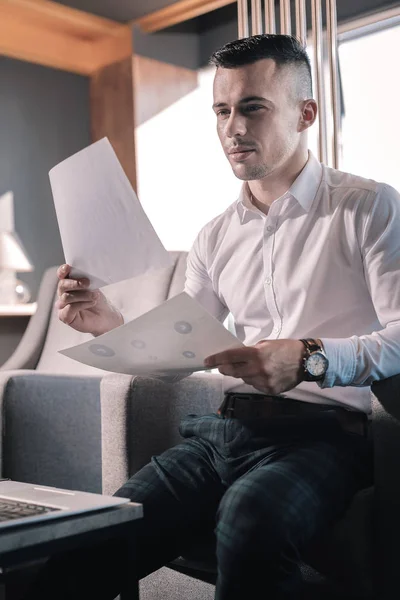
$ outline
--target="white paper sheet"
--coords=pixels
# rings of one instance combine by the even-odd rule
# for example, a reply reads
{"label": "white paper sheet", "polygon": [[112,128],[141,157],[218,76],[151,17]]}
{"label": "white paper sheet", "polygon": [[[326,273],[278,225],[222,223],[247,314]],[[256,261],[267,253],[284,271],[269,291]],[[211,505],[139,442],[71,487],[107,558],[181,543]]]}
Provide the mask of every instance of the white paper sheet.
{"label": "white paper sheet", "polygon": [[108,139],[104,138],[60,163],[50,170],[49,175],[66,264],[73,266],[72,277],[85,276],[90,277],[92,289],[137,276],[147,271],[170,266],[171,260],[143,209]]}
{"label": "white paper sheet", "polygon": [[208,356],[232,348],[243,347],[242,343],[198,303],[187,294],[183,292],[141,316],[109,332],[82,344],[60,351],[60,353],[82,363],[109,371],[128,374],[174,374],[204,370],[204,359]]}

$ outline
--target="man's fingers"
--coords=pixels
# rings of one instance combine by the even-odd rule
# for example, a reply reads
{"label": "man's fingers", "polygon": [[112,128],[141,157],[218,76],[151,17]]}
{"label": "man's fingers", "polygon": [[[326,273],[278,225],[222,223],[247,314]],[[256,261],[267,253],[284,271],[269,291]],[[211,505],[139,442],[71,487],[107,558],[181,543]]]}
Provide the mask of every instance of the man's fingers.
{"label": "man's fingers", "polygon": [[248,362],[254,358],[257,352],[257,350],[253,347],[244,347],[242,348],[232,349],[221,352],[210,356],[205,359],[204,363],[207,368],[214,368],[220,365]]}
{"label": "man's fingers", "polygon": [[62,264],[57,270],[57,277],[60,279],[64,279],[69,276],[69,275],[71,271],[71,266],[67,264]]}
{"label": "man's fingers", "polygon": [[99,291],[93,291],[95,292],[87,291],[75,291],[73,292],[64,292],[59,298],[56,303],[56,308],[62,309],[69,304],[73,304],[85,302],[96,302],[99,296]]}
{"label": "man's fingers", "polygon": [[65,264],[60,266],[57,270],[57,276],[59,280],[58,285],[58,295],[60,296],[64,293],[68,291],[84,289],[90,287],[90,281],[88,278],[84,277],[77,279],[69,278],[72,268],[69,264]]}
{"label": "man's fingers", "polygon": [[97,302],[79,302],[81,303],[68,304],[66,307],[59,311],[59,318],[64,324],[70,325],[75,319],[78,313],[83,310],[88,309],[94,306]]}
{"label": "man's fingers", "polygon": [[89,287],[90,283],[89,279],[85,278],[82,278],[77,280],[73,279],[63,279],[59,281],[58,286],[58,295],[60,296],[66,292],[75,291],[79,291],[87,289]]}
{"label": "man's fingers", "polygon": [[228,376],[239,378],[255,376],[260,371],[255,363],[232,363],[230,364],[224,364],[218,367],[218,371],[222,374]]}

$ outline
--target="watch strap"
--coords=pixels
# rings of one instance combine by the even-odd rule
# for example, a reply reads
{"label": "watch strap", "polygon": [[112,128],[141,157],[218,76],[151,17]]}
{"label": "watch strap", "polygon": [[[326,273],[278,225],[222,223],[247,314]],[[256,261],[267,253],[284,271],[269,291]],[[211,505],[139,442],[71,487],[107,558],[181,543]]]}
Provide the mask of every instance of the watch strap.
{"label": "watch strap", "polygon": [[300,340],[304,345],[309,354],[313,352],[318,351],[323,352],[323,348],[321,346],[316,340],[311,338],[306,338],[308,339],[302,339]]}

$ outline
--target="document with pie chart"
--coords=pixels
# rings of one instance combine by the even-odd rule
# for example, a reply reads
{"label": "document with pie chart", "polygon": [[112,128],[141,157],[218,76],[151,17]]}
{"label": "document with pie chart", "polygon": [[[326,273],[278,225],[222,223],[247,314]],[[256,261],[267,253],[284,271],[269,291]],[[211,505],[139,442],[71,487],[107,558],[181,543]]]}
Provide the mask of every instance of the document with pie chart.
{"label": "document with pie chart", "polygon": [[229,349],[243,347],[242,343],[221,323],[186,293],[182,292],[141,316],[109,332],[78,345],[59,351],[63,355],[82,363],[108,371],[136,375],[149,375],[175,374],[205,370],[204,359],[208,356]]}

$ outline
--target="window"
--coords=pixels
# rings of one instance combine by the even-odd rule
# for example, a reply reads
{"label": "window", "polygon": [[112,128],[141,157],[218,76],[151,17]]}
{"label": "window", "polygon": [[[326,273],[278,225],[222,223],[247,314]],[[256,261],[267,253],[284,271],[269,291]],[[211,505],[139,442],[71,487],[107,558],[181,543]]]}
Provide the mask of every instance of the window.
{"label": "window", "polygon": [[338,52],[340,65],[343,99],[343,109],[341,143],[341,156],[340,169],[390,184],[400,191],[400,155],[399,151],[400,129],[399,99],[400,93],[400,81],[397,56],[400,36],[400,23],[382,29],[386,22],[380,22],[380,30],[357,35],[357,30],[339,40]]}
{"label": "window", "polygon": [[138,175],[138,195],[144,209],[165,247],[169,250],[189,250],[197,234],[203,225],[222,212],[238,198],[241,183],[233,174],[222,149],[216,131],[216,121],[212,106],[213,99],[212,88],[215,67],[208,67],[198,71],[198,88],[138,127],[136,131],[136,139]]}

